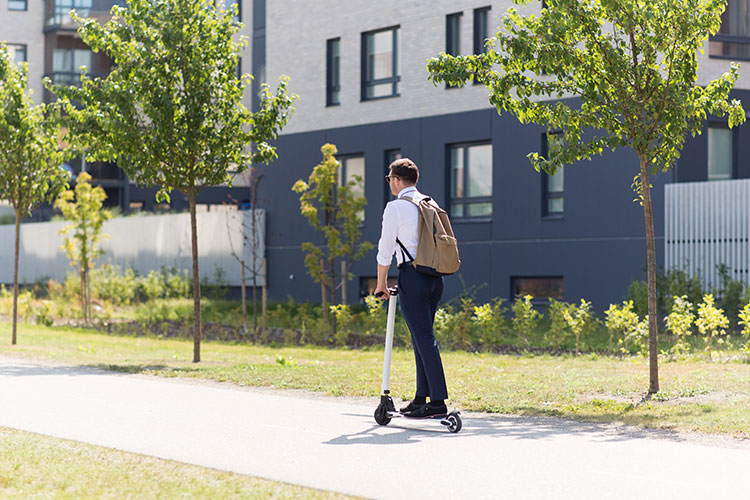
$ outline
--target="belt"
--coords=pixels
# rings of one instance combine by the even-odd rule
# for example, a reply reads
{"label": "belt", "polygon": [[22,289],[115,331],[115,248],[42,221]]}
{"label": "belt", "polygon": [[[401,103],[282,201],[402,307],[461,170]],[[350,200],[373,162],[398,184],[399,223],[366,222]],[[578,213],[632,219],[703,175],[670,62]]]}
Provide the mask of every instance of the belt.
{"label": "belt", "polygon": [[397,269],[400,270],[404,269],[406,266],[411,265],[413,261],[406,261],[399,264],[397,265]]}

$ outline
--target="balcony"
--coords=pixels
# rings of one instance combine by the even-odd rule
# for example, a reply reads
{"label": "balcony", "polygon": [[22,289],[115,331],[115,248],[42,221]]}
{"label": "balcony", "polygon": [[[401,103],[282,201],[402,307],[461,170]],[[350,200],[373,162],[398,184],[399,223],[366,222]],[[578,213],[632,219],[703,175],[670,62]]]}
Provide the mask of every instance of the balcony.
{"label": "balcony", "polygon": [[709,38],[709,56],[712,58],[738,60],[750,60],[750,37],[725,34],[720,33]]}
{"label": "balcony", "polygon": [[47,0],[45,4],[44,31],[77,31],[77,25],[70,19],[70,12],[74,9],[81,17],[94,18],[102,24],[110,19],[110,11],[113,6],[126,6],[126,0]]}

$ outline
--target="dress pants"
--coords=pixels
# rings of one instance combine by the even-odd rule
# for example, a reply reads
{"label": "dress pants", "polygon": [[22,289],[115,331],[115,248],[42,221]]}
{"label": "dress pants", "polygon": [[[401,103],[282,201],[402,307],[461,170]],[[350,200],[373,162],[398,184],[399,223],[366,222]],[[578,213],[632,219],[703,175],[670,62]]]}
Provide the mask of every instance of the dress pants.
{"label": "dress pants", "polygon": [[443,277],[428,276],[417,271],[412,265],[408,264],[401,267],[398,279],[398,296],[404,318],[411,334],[416,364],[416,396],[425,397],[429,396],[433,400],[445,400],[448,396],[443,367],[437,343],[434,336],[433,323],[438,304],[443,292]]}

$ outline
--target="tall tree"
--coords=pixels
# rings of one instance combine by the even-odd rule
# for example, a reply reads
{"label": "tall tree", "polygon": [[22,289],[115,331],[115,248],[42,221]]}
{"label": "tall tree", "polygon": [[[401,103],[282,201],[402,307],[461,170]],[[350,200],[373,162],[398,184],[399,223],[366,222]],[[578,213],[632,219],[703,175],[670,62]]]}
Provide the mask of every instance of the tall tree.
{"label": "tall tree", "polygon": [[197,235],[196,202],[201,188],[231,182],[230,173],[245,170],[250,163],[267,163],[276,157],[275,148],[268,143],[277,137],[290,116],[293,97],[287,93],[287,79],[283,77],[274,95],[264,86],[261,109],[255,113],[248,111],[241,101],[252,76],[236,74],[240,55],[248,40],[235,36],[242,25],[235,21],[236,5],[228,12],[210,0],[129,0],[126,8],[114,7],[112,19],[103,26],[94,20],[71,16],[78,22],[80,38],[96,52],[103,52],[114,61],[112,72],[105,78],[82,77],[81,88],[57,87],[53,90],[65,97],[70,126],[90,158],[115,161],[139,184],[158,186],[157,201],[168,201],[171,190],[178,189],[189,199],[191,225],[194,314],[193,330],[194,342],[193,362],[200,362],[201,314]]}
{"label": "tall tree", "polygon": [[[551,142],[547,159],[533,152],[528,156],[535,169],[553,174],[560,166],[601,154],[605,149],[632,148],[640,158],[635,183],[643,206],[646,235],[648,288],[650,375],[649,394],[659,391],[658,372],[656,289],[656,258],[651,193],[650,175],[670,169],[679,157],[686,135],[699,133],[707,115],[728,116],[729,127],[744,123],[745,115],[739,100],[729,101],[729,94],[738,76],[738,68],[733,65],[728,73],[704,87],[696,85],[697,51],[701,51],[709,35],[718,32],[726,0],[548,0],[540,15],[522,15],[514,8],[509,9],[495,38],[491,39],[486,54],[456,57],[443,53],[428,62],[429,78],[436,84],[440,82],[461,85],[474,79],[489,88],[489,101],[499,112],[508,111],[524,123],[532,122],[544,125],[549,132],[562,131],[559,139]],[[528,0],[513,0],[517,5],[527,5]],[[556,100],[577,95],[575,101]]]}
{"label": "tall tree", "polygon": [[19,67],[11,57],[5,45],[0,42],[0,198],[9,202],[15,212],[15,233],[12,334],[12,344],[17,344],[17,315],[20,225],[23,218],[29,215],[33,209],[54,196],[65,185],[67,174],[61,166],[66,154],[59,146],[60,129],[53,120],[45,120],[46,107],[42,104],[34,105],[27,83],[27,64]]}
{"label": "tall tree", "polygon": [[[374,247],[370,242],[360,242],[362,218],[362,212],[367,203],[366,198],[355,193],[356,188],[362,185],[363,180],[359,175],[340,186],[339,182],[341,165],[336,159],[337,147],[332,144],[324,144],[321,149],[323,161],[314,167],[307,181],[300,179],[292,186],[293,191],[300,194],[300,211],[314,229],[322,234],[325,244],[320,247],[311,242],[302,242],[302,249],[306,253],[305,264],[309,275],[317,282],[321,282],[328,296],[331,305],[336,304],[336,292],[341,287],[340,278],[351,279],[350,271],[353,263]],[[342,258],[345,265],[340,274],[338,268]],[[327,318],[327,309],[323,313]],[[335,332],[335,316],[333,326]],[[325,308],[325,296],[323,302]]]}
{"label": "tall tree", "polygon": [[102,233],[102,227],[105,221],[112,217],[112,212],[102,209],[106,194],[101,186],[91,187],[91,175],[82,171],[77,178],[75,190],[64,190],[55,201],[55,207],[61,211],[64,217],[73,223],[58,231],[63,235],[71,233],[64,241],[62,247],[70,260],[71,265],[78,268],[80,279],[80,293],[82,314],[84,323],[91,322],[90,270],[94,265],[96,258],[104,252],[98,247],[102,239],[109,236]]}

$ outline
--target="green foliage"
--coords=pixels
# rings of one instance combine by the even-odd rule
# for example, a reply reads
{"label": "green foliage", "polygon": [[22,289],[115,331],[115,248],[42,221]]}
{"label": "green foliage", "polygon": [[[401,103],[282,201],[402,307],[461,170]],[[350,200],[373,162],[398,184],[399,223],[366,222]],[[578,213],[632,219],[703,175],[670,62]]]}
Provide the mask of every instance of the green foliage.
{"label": "green foliage", "polygon": [[363,180],[359,175],[344,185],[339,185],[340,170],[341,166],[335,157],[337,150],[334,144],[324,144],[321,149],[323,161],[314,167],[307,181],[300,179],[293,185],[292,190],[300,195],[300,211],[312,228],[321,233],[324,242],[321,246],[309,241],[302,243],[307,271],[316,283],[322,283],[330,297],[330,304],[336,304],[336,290],[341,286],[340,261],[346,262],[345,279],[350,280],[353,276],[350,271],[352,264],[373,248],[371,242],[360,242],[363,210],[367,203],[366,197],[355,194],[363,187]]}
{"label": "green foliage", "polygon": [[55,208],[61,211],[64,217],[73,223],[58,231],[63,235],[71,234],[65,238],[61,248],[65,251],[70,261],[71,266],[77,267],[80,273],[81,303],[83,317],[84,321],[89,321],[91,317],[90,309],[91,303],[89,277],[89,270],[94,267],[95,259],[104,252],[99,248],[100,241],[108,236],[102,233],[102,227],[105,221],[111,218],[111,212],[102,209],[106,194],[100,186],[92,187],[90,183],[91,177],[87,172],[81,172],[76,181],[75,191],[65,190],[58,197],[55,202]]}
{"label": "green foliage", "polygon": [[575,352],[577,356],[579,352],[579,345],[581,337],[585,334],[590,327],[590,324],[593,318],[591,311],[591,303],[582,299],[581,300],[579,305],[572,304],[563,311],[563,316],[570,329],[575,337]]}
{"label": "green foliage", "polygon": [[717,267],[721,282],[721,289],[716,291],[716,295],[720,298],[720,303],[728,318],[730,331],[738,331],[738,315],[743,303],[743,296],[746,288],[744,282],[731,278],[728,266],[720,263]]}
{"label": "green foliage", "polygon": [[687,342],[687,338],[692,332],[692,326],[695,316],[692,311],[693,305],[687,300],[687,296],[675,296],[672,308],[672,312],[666,317],[665,321],[668,328],[676,338],[676,342],[672,348],[672,352],[680,359],[686,358],[691,345]]}
{"label": "green foliage", "polygon": [[613,340],[616,340],[618,344],[622,344],[625,352],[628,352],[629,346],[629,342],[633,337],[633,333],[638,331],[639,327],[639,320],[638,316],[634,310],[634,305],[632,300],[622,302],[622,307],[612,303],[605,312],[605,324],[609,333],[609,352],[613,353]]}
{"label": "green foliage", "polygon": [[722,337],[725,335],[729,322],[722,309],[715,306],[715,300],[712,294],[707,294],[703,297],[703,301],[698,307],[698,317],[695,323],[704,339],[707,353],[711,357],[713,346],[713,339],[717,337],[717,343],[721,345],[724,341]]}
{"label": "green foliage", "polygon": [[520,297],[516,297],[511,307],[513,312],[512,324],[518,338],[522,341],[525,346],[530,346],[529,337],[531,333],[538,325],[541,316],[539,312],[534,309],[531,302],[533,298],[530,294]]}
{"label": "green foliage", "polygon": [[341,346],[345,346],[348,335],[352,332],[355,325],[355,320],[349,305],[343,304],[338,304],[329,306],[332,313],[336,319],[337,325],[338,327],[333,339],[335,344]]}
{"label": "green foliage", "polygon": [[91,274],[91,284],[92,296],[110,302],[115,305],[127,305],[131,303],[136,296],[138,289],[137,277],[134,271],[128,267],[123,271],[117,266],[109,264],[105,264],[93,270]]}
{"label": "green foliage", "polygon": [[565,317],[565,313],[572,305],[563,301],[559,301],[551,299],[548,307],[546,313],[550,321],[548,340],[552,346],[562,347],[570,329]]}
{"label": "green foliage", "polygon": [[750,357],[750,302],[747,302],[739,313],[739,324],[743,326],[741,333],[745,341],[742,348],[743,351],[746,356]]}
{"label": "green foliage", "polygon": [[471,318],[477,327],[478,331],[477,335],[479,344],[486,347],[500,345],[503,336],[507,328],[507,322],[505,318],[505,313],[508,309],[503,306],[504,299],[500,298],[496,298],[492,303],[488,303],[478,306],[474,306],[474,316]]}

